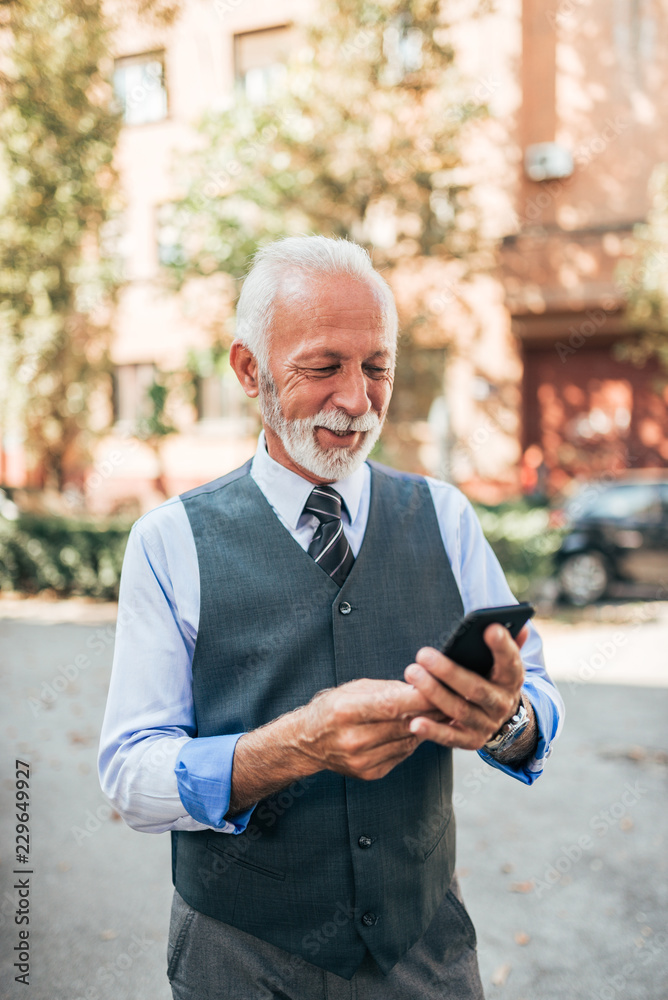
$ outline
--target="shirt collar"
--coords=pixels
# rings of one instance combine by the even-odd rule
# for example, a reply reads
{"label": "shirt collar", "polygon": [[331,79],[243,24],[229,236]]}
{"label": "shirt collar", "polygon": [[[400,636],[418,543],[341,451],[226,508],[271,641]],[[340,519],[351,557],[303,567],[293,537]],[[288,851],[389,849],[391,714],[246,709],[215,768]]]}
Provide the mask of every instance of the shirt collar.
{"label": "shirt collar", "polygon": [[[267,452],[264,431],[261,431],[258,440],[258,447],[252,462],[251,474],[270,504],[290,529],[295,530],[302,514],[304,506],[315,485],[272,459]],[[330,484],[341,496],[345,503],[352,524],[356,519],[366,478],[369,474],[369,467],[364,463],[348,477]]]}

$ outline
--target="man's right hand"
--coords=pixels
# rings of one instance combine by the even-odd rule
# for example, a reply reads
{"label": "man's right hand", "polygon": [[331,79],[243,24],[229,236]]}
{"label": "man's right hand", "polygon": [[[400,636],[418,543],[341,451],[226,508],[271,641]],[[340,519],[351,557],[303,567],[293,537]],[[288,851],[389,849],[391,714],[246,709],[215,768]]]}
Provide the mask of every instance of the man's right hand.
{"label": "man's right hand", "polygon": [[364,780],[373,780],[383,777],[399,763],[412,754],[420,741],[409,729],[411,720],[418,715],[428,715],[439,722],[446,718],[416,689],[403,681],[359,679],[317,693],[307,705],[295,712],[296,737],[299,748],[320,769],[326,769]]}
{"label": "man's right hand", "polygon": [[323,770],[330,770],[367,781],[381,778],[412,753],[422,740],[409,731],[410,721],[417,716],[446,721],[442,713],[420,692],[410,684],[397,680],[358,679],[317,693],[310,702],[240,737],[236,744],[233,763],[231,796],[227,817],[235,816],[260,800],[300,779]]}

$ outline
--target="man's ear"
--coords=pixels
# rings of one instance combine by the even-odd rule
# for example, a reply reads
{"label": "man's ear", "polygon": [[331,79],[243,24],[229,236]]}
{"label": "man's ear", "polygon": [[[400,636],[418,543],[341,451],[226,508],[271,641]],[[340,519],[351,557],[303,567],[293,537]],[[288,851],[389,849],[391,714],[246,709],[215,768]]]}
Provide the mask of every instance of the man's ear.
{"label": "man's ear", "polygon": [[247,396],[253,398],[257,397],[259,392],[258,375],[258,366],[254,354],[237,338],[232,344],[230,350],[230,364],[233,369]]}

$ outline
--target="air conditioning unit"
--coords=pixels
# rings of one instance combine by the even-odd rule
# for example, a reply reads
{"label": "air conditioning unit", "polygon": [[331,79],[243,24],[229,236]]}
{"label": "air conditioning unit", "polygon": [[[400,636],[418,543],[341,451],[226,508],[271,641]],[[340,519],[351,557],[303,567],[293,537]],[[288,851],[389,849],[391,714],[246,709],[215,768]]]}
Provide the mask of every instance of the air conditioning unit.
{"label": "air conditioning unit", "polygon": [[537,182],[565,178],[572,175],[574,167],[572,153],[565,147],[553,142],[532,144],[526,148],[524,159],[524,167],[526,175],[530,180]]}

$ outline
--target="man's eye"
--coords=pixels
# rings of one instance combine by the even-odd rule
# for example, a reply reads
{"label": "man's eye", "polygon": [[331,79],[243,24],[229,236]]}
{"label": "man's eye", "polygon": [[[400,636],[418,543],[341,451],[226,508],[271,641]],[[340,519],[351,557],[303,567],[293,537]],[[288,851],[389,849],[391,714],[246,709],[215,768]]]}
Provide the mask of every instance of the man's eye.
{"label": "man's eye", "polygon": [[328,373],[333,372],[337,370],[337,366],[329,366],[321,368],[312,368],[311,371],[318,373]]}
{"label": "man's eye", "polygon": [[389,370],[383,367],[367,366],[367,371],[371,373],[372,375],[377,376],[385,374]]}

